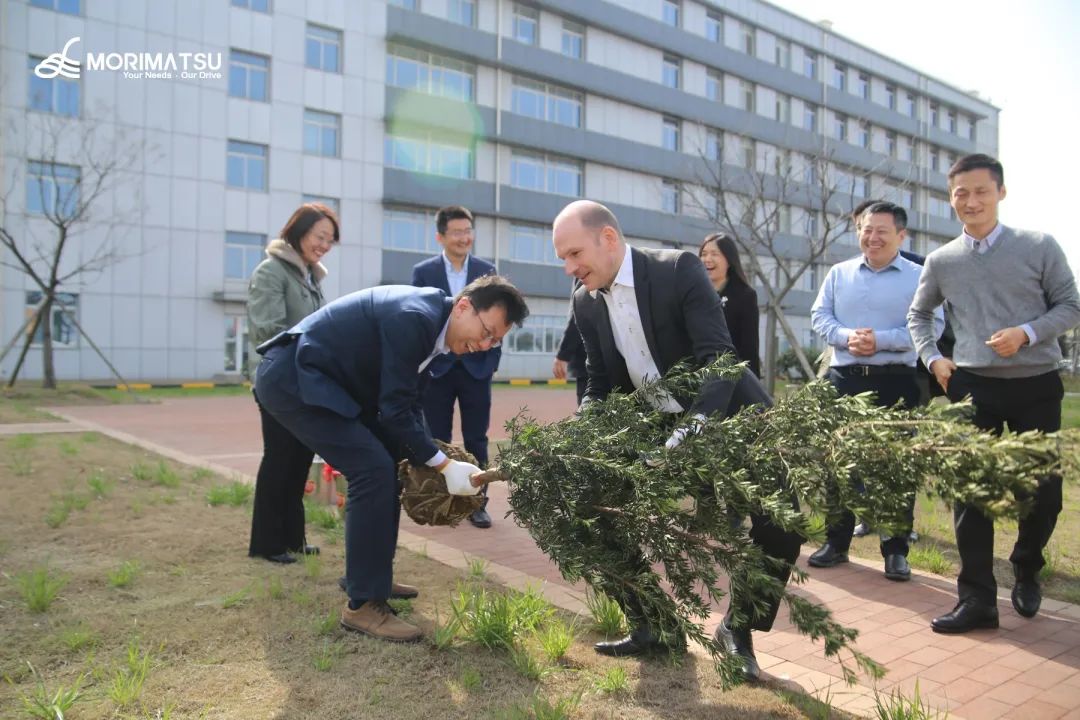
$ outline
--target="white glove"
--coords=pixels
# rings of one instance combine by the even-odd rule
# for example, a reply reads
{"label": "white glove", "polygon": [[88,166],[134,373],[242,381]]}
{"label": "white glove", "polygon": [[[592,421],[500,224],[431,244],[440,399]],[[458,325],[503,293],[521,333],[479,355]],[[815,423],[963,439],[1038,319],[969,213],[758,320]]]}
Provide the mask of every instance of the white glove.
{"label": "white glove", "polygon": [[686,436],[692,433],[694,434],[699,433],[706,420],[706,416],[699,413],[693,416],[689,425],[677,428],[672,434],[666,442],[664,446],[666,450],[672,450],[679,446]]}
{"label": "white glove", "polygon": [[450,460],[449,464],[441,471],[445,479],[448,491],[455,495],[474,495],[480,490],[471,484],[472,475],[482,473],[481,469],[473,464],[454,460]]}

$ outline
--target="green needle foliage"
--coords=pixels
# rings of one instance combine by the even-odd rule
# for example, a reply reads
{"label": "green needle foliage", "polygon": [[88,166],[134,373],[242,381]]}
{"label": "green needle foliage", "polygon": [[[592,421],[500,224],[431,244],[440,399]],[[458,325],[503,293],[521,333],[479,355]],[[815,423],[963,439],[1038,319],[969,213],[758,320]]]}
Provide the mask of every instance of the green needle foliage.
{"label": "green needle foliage", "polygon": [[[604,401],[589,403],[576,418],[544,426],[521,416],[507,423],[512,440],[500,451],[499,466],[510,482],[509,502],[515,515],[569,581],[584,580],[592,589],[616,598],[632,591],[641,602],[645,618],[664,641],[684,636],[707,647],[726,683],[735,682],[731,664],[721,662],[721,648],[702,631],[712,602],[721,601],[720,574],[726,574],[741,597],[754,599],[754,614],[779,595],[789,607],[793,624],[804,634],[823,643],[827,657],[849,658],[874,677],[883,669],[853,647],[858,632],[835,623],[828,610],[780,585],[766,570],[774,561],[751,542],[746,528],[732,529],[728,514],[768,516],[778,526],[811,539],[821,534],[823,520],[836,518],[844,507],[885,532],[902,527],[908,500],[920,489],[945,500],[972,503],[994,517],[1017,517],[1029,505],[1014,498],[1031,491],[1040,476],[1057,467],[1060,438],[1032,433],[994,437],[973,428],[969,405],[935,406],[908,411],[874,407],[866,396],[838,397],[831,385],[816,382],[780,400],[774,408],[749,408],[728,419],[712,417],[671,452],[662,448],[671,431],[688,420],[659,413],[647,402],[647,394],[666,391],[676,398],[694,397],[703,382],[718,377],[734,378],[743,370],[726,358],[698,372],[673,372],[663,381],[629,394],[614,394]],[[846,680],[854,683],[857,673],[845,664]],[[796,568],[792,579],[799,584],[807,576]],[[662,567],[665,590],[653,566]],[[639,548],[644,566],[633,557]],[[802,510],[792,506],[793,492]]]}

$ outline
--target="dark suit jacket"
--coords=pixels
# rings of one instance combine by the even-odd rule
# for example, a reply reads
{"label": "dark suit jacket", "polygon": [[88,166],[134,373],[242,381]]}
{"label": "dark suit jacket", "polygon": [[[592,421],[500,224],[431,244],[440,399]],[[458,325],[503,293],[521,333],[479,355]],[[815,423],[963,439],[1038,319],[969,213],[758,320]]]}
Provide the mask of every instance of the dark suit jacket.
{"label": "dark suit jacket", "polygon": [[[659,372],[664,375],[679,361],[689,359],[694,367],[704,366],[723,354],[736,352],[727,329],[719,299],[700,260],[694,254],[682,251],[632,248],[631,252],[636,299],[647,344]],[[616,347],[605,301],[598,293],[595,298],[581,286],[573,297],[573,315],[586,349],[588,382],[585,401],[605,398],[610,392],[630,392],[634,390],[623,358]],[[760,403],[771,404],[771,400],[756,378],[745,372],[739,381],[711,380],[702,385],[697,398],[676,398],[684,408],[707,415],[718,412],[727,415],[746,405]]]}
{"label": "dark suit jacket", "polygon": [[565,361],[571,374],[576,378],[584,379],[586,375],[586,355],[580,332],[578,331],[575,320],[571,314],[556,354],[557,359]]}
{"label": "dark suit jacket", "polygon": [[732,284],[730,281],[719,294],[727,326],[740,361],[746,361],[754,375],[760,377],[759,328],[759,310],[756,290],[740,282]]}
{"label": "dark suit jacket", "polygon": [[304,404],[326,408],[346,418],[363,418],[366,424],[376,422],[393,442],[415,462],[423,463],[438,452],[425,426],[420,401],[423,379],[418,369],[431,353],[452,309],[453,300],[437,289],[389,285],[354,292],[326,305],[297,324],[257,348],[261,354],[276,345],[294,342],[297,387],[288,391]]}
{"label": "dark suit jacket", "polygon": [[[436,378],[444,375],[458,359],[468,372],[478,380],[488,379],[497,371],[501,356],[501,346],[460,356],[448,355],[435,358],[429,366],[430,375]],[[413,266],[412,285],[418,287],[429,287],[438,288],[450,296],[450,289],[444,263],[443,254],[432,257]],[[496,267],[491,263],[471,255],[468,259],[466,282],[470,283],[482,276],[496,273]]]}

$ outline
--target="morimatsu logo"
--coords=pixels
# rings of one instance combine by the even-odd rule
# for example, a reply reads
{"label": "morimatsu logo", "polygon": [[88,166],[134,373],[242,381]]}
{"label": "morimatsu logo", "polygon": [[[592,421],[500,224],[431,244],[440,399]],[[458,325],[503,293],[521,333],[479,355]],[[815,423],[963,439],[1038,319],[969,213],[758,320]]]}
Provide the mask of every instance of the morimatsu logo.
{"label": "morimatsu logo", "polygon": [[[86,57],[86,69],[90,71],[121,71],[126,79],[221,79],[222,54],[205,52],[153,53],[148,52],[100,53],[87,52]],[[67,42],[61,52],[51,54],[34,68],[34,74],[41,78],[50,79],[60,76],[71,79],[79,79],[81,71],[80,62],[70,58],[66,55],[73,44],[80,42],[81,38],[75,36]]]}

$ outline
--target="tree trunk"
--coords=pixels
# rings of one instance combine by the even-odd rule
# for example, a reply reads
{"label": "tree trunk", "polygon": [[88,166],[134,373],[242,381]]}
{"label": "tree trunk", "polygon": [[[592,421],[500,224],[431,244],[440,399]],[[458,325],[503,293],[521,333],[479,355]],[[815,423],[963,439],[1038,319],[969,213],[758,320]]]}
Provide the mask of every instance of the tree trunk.
{"label": "tree trunk", "polygon": [[51,312],[54,300],[52,292],[49,292],[42,306],[40,316],[42,320],[41,325],[43,332],[42,355],[42,366],[43,370],[42,387],[46,389],[56,389],[56,382],[53,353]]}
{"label": "tree trunk", "polygon": [[14,367],[7,386],[9,388],[13,387],[16,381],[24,361],[33,342],[33,339],[41,320],[41,308],[38,308],[35,312],[32,323],[31,323],[21,351]]}

